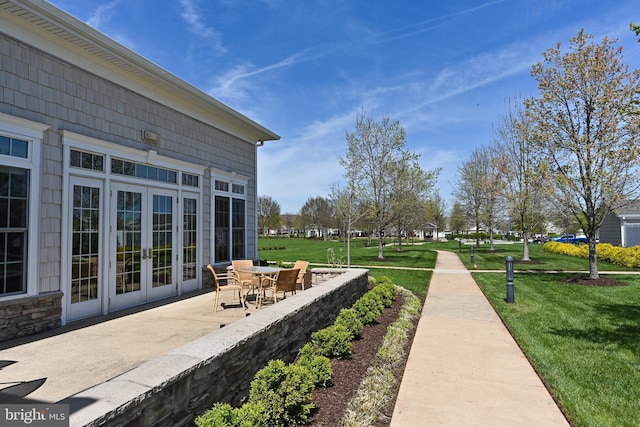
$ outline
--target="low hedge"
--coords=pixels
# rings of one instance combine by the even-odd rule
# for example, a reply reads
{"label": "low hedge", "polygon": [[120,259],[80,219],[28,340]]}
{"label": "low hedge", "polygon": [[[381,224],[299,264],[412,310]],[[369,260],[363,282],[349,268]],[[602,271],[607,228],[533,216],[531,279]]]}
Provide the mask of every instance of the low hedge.
{"label": "low hedge", "polygon": [[195,419],[195,426],[200,427],[272,427],[305,424],[308,420],[314,406],[311,402],[313,390],[317,387],[331,386],[333,379],[330,357],[348,358],[351,354],[351,341],[361,334],[363,325],[371,325],[382,313],[385,307],[389,307],[396,295],[396,288],[388,278],[382,278],[372,289],[355,302],[351,309],[342,310],[333,325],[313,333],[310,342],[303,346],[296,362],[288,365],[281,360],[273,360],[264,368],[257,372],[252,382],[248,400],[240,407],[234,408],[227,403],[217,403],[209,410]]}
{"label": "low hedge", "polygon": [[[613,264],[630,268],[640,268],[640,246],[636,246],[627,248],[616,246],[606,243],[598,243],[596,246],[596,252],[598,259]],[[585,244],[575,245],[570,243],[552,242],[546,242],[543,247],[543,251],[584,258],[588,258],[589,254],[589,247]]]}

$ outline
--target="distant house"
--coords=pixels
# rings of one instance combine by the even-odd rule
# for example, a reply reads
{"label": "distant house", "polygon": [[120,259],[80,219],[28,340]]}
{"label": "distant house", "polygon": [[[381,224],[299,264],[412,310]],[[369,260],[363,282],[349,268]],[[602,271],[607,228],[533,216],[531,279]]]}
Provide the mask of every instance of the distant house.
{"label": "distant house", "polygon": [[609,243],[616,246],[628,247],[640,245],[640,201],[635,201],[624,207],[617,210],[606,218],[599,230],[599,238],[601,243]]}
{"label": "distant house", "polygon": [[239,258],[257,259],[256,177],[257,147],[279,136],[43,0],[9,0],[0,3],[0,319],[0,341],[53,328],[72,321],[194,291],[202,287],[203,269],[208,264],[224,264]]}

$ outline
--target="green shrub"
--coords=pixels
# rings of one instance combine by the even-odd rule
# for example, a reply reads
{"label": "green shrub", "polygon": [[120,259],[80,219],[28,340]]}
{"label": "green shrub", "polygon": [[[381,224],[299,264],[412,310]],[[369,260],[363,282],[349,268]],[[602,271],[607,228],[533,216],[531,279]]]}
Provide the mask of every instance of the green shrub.
{"label": "green shrub", "polygon": [[257,372],[251,385],[248,402],[262,408],[267,426],[282,427],[291,425],[304,424],[308,421],[309,415],[314,406],[311,402],[314,385],[313,376],[307,368],[295,364],[287,365],[281,360],[271,360],[266,367]]}
{"label": "green shrub", "polygon": [[330,359],[316,353],[312,344],[307,342],[300,352],[300,356],[296,364],[306,367],[311,373],[314,379],[314,383],[315,387],[327,387],[333,385],[333,373]]}
{"label": "green shrub", "polygon": [[[599,260],[630,268],[640,268],[640,246],[624,248],[605,243],[600,243],[596,245],[596,253]],[[588,258],[588,245],[576,245],[568,243],[554,242],[547,242],[542,249],[545,251],[577,257]]]}
{"label": "green shrub", "polygon": [[333,325],[315,332],[311,336],[311,343],[318,355],[343,359],[347,359],[351,357],[351,334],[343,325]]}
{"label": "green shrub", "polygon": [[390,307],[395,299],[396,289],[394,285],[389,281],[380,281],[379,279],[378,283],[369,293],[376,296],[379,296],[384,307]]}
{"label": "green shrub", "polygon": [[245,403],[241,408],[233,408],[229,403],[216,403],[211,409],[195,419],[195,425],[198,427],[254,427],[267,426],[267,421],[264,415],[264,410],[259,404]]}
{"label": "green shrub", "polygon": [[356,311],[360,319],[364,326],[369,326],[375,323],[376,320],[384,310],[384,306],[380,298],[373,295],[369,292],[358,299],[352,308]]}
{"label": "green shrub", "polygon": [[355,309],[350,308],[348,309],[341,309],[339,314],[334,323],[336,325],[342,325],[348,330],[352,337],[352,339],[356,339],[361,338],[364,325],[360,319]]}

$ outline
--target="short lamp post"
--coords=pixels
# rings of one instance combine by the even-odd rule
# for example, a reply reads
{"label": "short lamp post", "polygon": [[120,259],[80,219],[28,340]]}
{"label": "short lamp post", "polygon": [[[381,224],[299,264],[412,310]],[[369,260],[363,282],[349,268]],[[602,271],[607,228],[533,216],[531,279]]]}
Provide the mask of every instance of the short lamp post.
{"label": "short lamp post", "polygon": [[473,264],[475,259],[474,252],[475,245],[471,245],[470,248],[470,263]]}
{"label": "short lamp post", "polygon": [[458,241],[459,251],[459,253],[462,253],[462,242],[460,238]]}
{"label": "short lamp post", "polygon": [[513,257],[507,255],[506,260],[506,278],[507,282],[506,287],[506,303],[515,303],[514,274],[514,262]]}

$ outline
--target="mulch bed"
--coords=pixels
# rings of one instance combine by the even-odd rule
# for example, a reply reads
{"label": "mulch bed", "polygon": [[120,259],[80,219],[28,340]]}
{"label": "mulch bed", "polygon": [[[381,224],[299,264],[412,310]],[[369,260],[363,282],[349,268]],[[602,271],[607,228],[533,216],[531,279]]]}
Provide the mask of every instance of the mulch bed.
{"label": "mulch bed", "polygon": [[566,283],[584,286],[600,286],[604,287],[619,286],[628,286],[628,284],[614,278],[603,276],[601,276],[597,279],[592,279],[587,276],[572,276],[562,280],[565,284]]}
{"label": "mulch bed", "polygon": [[[311,420],[310,424],[317,427],[337,427],[349,402],[355,394],[367,370],[374,362],[378,349],[382,344],[383,339],[386,334],[388,326],[396,320],[405,300],[403,296],[399,294],[391,307],[384,310],[377,323],[364,329],[362,338],[352,342],[352,357],[348,360],[332,359],[333,379],[334,384],[330,387],[316,389],[313,396],[313,402],[316,408]],[[409,337],[403,361],[397,365],[393,373],[398,382],[393,393],[396,397],[404,370],[409,351],[415,332],[415,326],[409,333]],[[390,405],[384,409],[382,417],[374,427],[389,427],[396,399],[392,397]]]}

